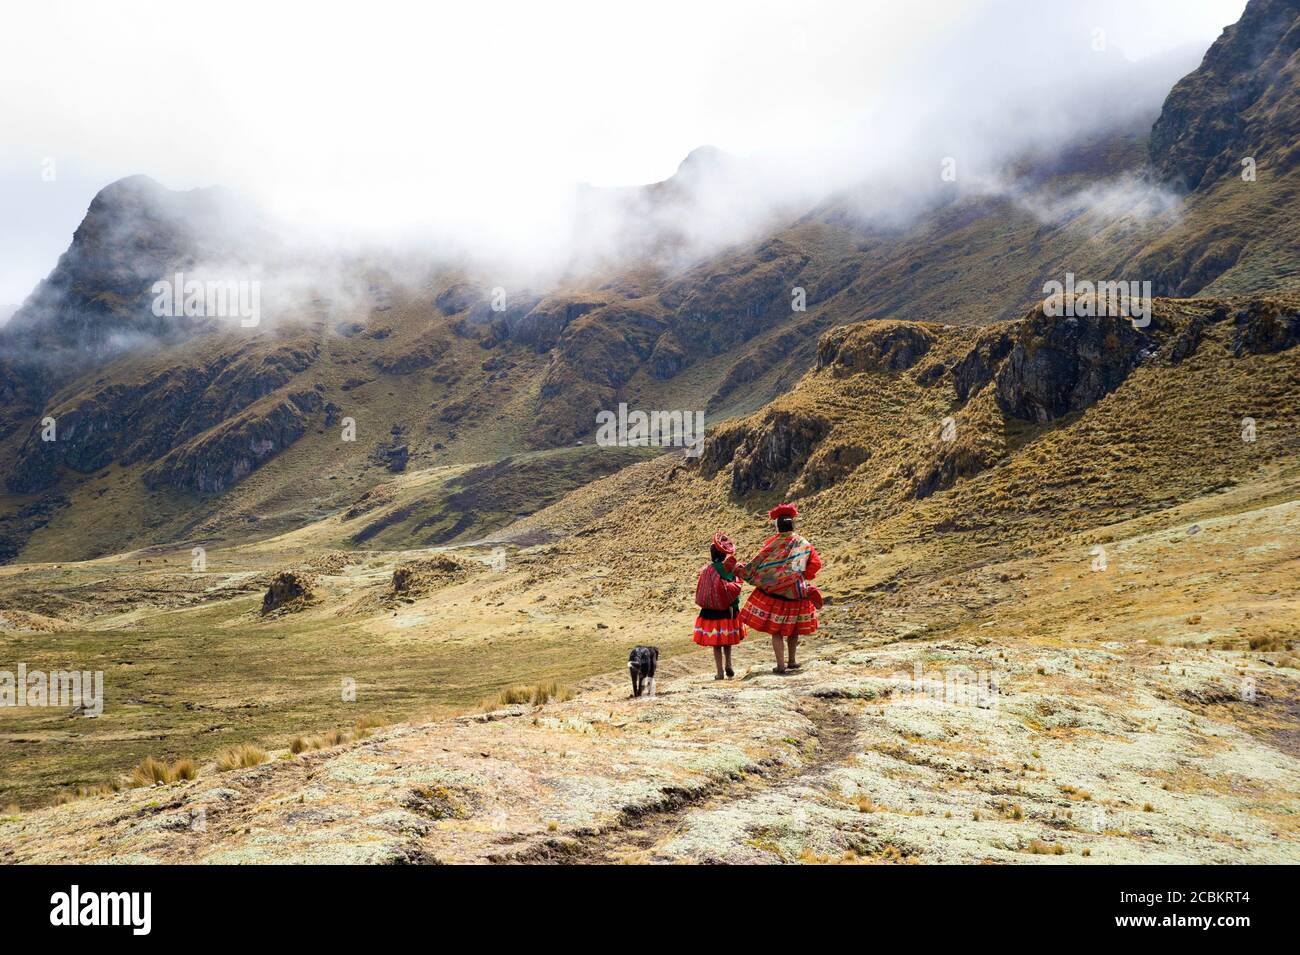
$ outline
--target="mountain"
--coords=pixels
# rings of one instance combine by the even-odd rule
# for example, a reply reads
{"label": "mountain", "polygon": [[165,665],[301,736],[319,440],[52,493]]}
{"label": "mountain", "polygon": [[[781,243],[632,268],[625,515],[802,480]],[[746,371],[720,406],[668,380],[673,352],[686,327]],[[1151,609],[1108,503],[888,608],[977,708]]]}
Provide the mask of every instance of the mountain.
{"label": "mountain", "polygon": [[[1294,3],[1257,3],[1209,49],[1200,68],[1177,84],[1152,127],[1120,128],[1060,155],[1024,157],[1003,184],[928,183],[919,211],[900,219],[864,214],[880,196],[868,182],[695,263],[666,255],[713,182],[744,178],[738,160],[710,148],[695,151],[667,182],[590,199],[594,217],[609,218],[611,201],[630,231],[601,271],[543,288],[506,288],[500,309],[492,307],[497,284],[464,265],[400,271],[376,257],[300,262],[255,212],[217,189],[175,194],[140,176],[113,184],[96,197],[67,254],[0,335],[0,384],[7,398],[0,437],[6,452],[3,554],[63,558],[101,554],[195,534],[239,537],[283,529],[328,509],[346,508],[386,479],[390,459],[415,472],[590,442],[597,411],[619,405],[706,410],[712,422],[751,411],[787,388],[814,359],[818,337],[832,327],[869,319],[919,319],[963,326],[1016,318],[1042,296],[1045,282],[1065,276],[1150,281],[1156,295],[1237,295],[1297,288],[1294,139]],[[147,309],[153,280],[218,263],[264,277],[268,292],[289,283],[251,259],[316,276],[268,308],[268,322],[252,331],[202,318],[158,318]],[[345,416],[356,420],[362,440],[345,446],[334,433]],[[1255,152],[1257,178],[1243,182],[1235,154]],[[59,441],[42,441],[46,416],[65,424]],[[105,522],[87,534],[87,493]],[[412,543],[448,542],[427,534]]]}
{"label": "mountain", "polygon": [[[6,330],[3,533],[0,632],[13,657],[54,670],[67,653],[104,673],[114,695],[104,716],[72,731],[54,708],[15,717],[1,761],[5,798],[33,808],[61,791],[71,804],[0,817],[12,861],[990,861],[1295,862],[1294,804],[1299,789],[1295,573],[1300,569],[1300,291],[1296,270],[1297,4],[1253,0],[1157,114],[1054,155],[1024,155],[997,177],[929,183],[907,215],[885,215],[880,182],[838,193],[700,259],[673,255],[699,177],[736,174],[734,156],[695,153],[667,183],[587,198],[647,215],[603,268],[534,288],[505,286],[466,260],[404,268],[376,253],[354,253],[279,302],[256,330],[221,322],[161,330],[140,314],[152,273],[204,262],[182,237],[126,279],[91,242],[49,286],[80,295]],[[823,628],[801,648],[802,672],[776,676],[761,634],[739,646],[736,682],[714,682],[690,636],[694,580],[717,528],[751,553],[766,535],[768,507],[796,501],[802,529],[825,556]],[[595,444],[596,413],[617,407],[708,412],[701,453]],[[626,652],[638,642],[660,646],[663,693],[653,701],[626,699]],[[196,761],[199,780],[109,794],[146,757]],[[1051,298],[1046,284],[1150,281],[1149,315],[1125,314],[1096,289]],[[111,272],[124,304],[102,320],[141,339],[110,354],[86,304]],[[80,358],[52,379],[23,347],[62,327]],[[226,771],[228,748],[249,744],[271,751],[271,762]],[[127,193],[171,209],[192,201],[136,183]],[[957,673],[983,675],[975,698],[949,699]],[[184,823],[201,807],[210,827],[197,835]],[[42,442],[40,418],[50,416],[61,437]]]}

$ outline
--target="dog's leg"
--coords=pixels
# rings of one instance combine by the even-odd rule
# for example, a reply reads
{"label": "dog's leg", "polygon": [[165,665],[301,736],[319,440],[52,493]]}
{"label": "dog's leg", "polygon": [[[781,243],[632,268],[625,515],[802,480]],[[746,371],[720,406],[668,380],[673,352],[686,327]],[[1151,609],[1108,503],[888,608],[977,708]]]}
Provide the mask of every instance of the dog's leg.
{"label": "dog's leg", "polygon": [[649,677],[647,681],[648,687],[648,696],[651,698],[655,697],[655,677]]}

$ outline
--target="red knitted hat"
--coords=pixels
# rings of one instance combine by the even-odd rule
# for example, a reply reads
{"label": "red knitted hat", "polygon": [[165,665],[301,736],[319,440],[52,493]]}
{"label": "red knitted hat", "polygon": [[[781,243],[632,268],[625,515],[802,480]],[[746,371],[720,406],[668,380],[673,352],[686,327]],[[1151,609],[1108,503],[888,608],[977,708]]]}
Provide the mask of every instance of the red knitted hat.
{"label": "red knitted hat", "polygon": [[798,511],[796,506],[791,503],[782,503],[768,512],[769,519],[776,520],[783,517],[798,518]]}
{"label": "red knitted hat", "polygon": [[718,532],[713,535],[712,541],[712,545],[726,555],[734,555],[736,551],[735,543],[724,533]]}

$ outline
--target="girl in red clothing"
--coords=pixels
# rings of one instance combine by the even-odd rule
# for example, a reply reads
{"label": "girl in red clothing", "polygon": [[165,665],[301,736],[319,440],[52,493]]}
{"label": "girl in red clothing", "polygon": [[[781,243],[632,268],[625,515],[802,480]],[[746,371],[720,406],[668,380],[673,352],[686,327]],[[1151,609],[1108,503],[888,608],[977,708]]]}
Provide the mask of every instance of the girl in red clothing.
{"label": "girl in red clothing", "polygon": [[723,565],[729,559],[734,562],[735,546],[725,534],[719,533],[713,536],[711,551],[711,563],[700,570],[697,583],[696,602],[701,609],[695,621],[693,640],[698,645],[712,647],[716,671],[715,680],[734,677],[731,655],[731,648],[745,638],[745,628],[739,621],[739,598],[742,586],[733,573]]}
{"label": "girl in red clothing", "polygon": [[821,592],[810,583],[822,566],[821,560],[812,544],[793,530],[798,511],[794,504],[784,503],[768,512],[775,524],[777,533],[768,539],[755,557],[747,563],[737,563],[733,557],[725,569],[734,570],[735,576],[755,586],[739,616],[739,624],[770,634],[776,662],[775,673],[784,673],[788,669],[797,669],[796,652],[800,637],[815,632],[818,626],[817,611],[823,603]]}

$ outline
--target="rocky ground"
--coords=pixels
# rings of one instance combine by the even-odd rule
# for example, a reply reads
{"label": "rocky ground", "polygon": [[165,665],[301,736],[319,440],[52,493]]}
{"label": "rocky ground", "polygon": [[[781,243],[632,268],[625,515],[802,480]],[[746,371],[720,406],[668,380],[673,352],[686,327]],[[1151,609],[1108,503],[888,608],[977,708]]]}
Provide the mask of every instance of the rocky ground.
{"label": "rocky ground", "polygon": [[[1011,563],[952,578],[909,600],[904,615],[883,599],[870,608],[832,605],[798,672],[773,675],[765,640],[751,638],[738,650],[736,680],[715,682],[703,650],[666,662],[655,698],[632,699],[621,672],[587,680],[572,700],[390,727],[356,743],[302,754],[278,753],[265,765],[222,773],[206,765],[197,780],[139,789],[8,817],[0,828],[0,859],[11,862],[949,862],[1300,862],[1300,746],[1297,672],[1287,651],[1221,649],[1234,620],[1297,620],[1293,582],[1300,559],[1300,504],[1239,501],[1229,495],[1199,516],[1178,511],[1115,528],[1106,570],[1092,570],[1085,549],[1068,545],[1031,565]],[[1093,619],[1102,594],[1110,595],[1108,620]],[[945,616],[953,605],[964,607],[955,625]]]}

